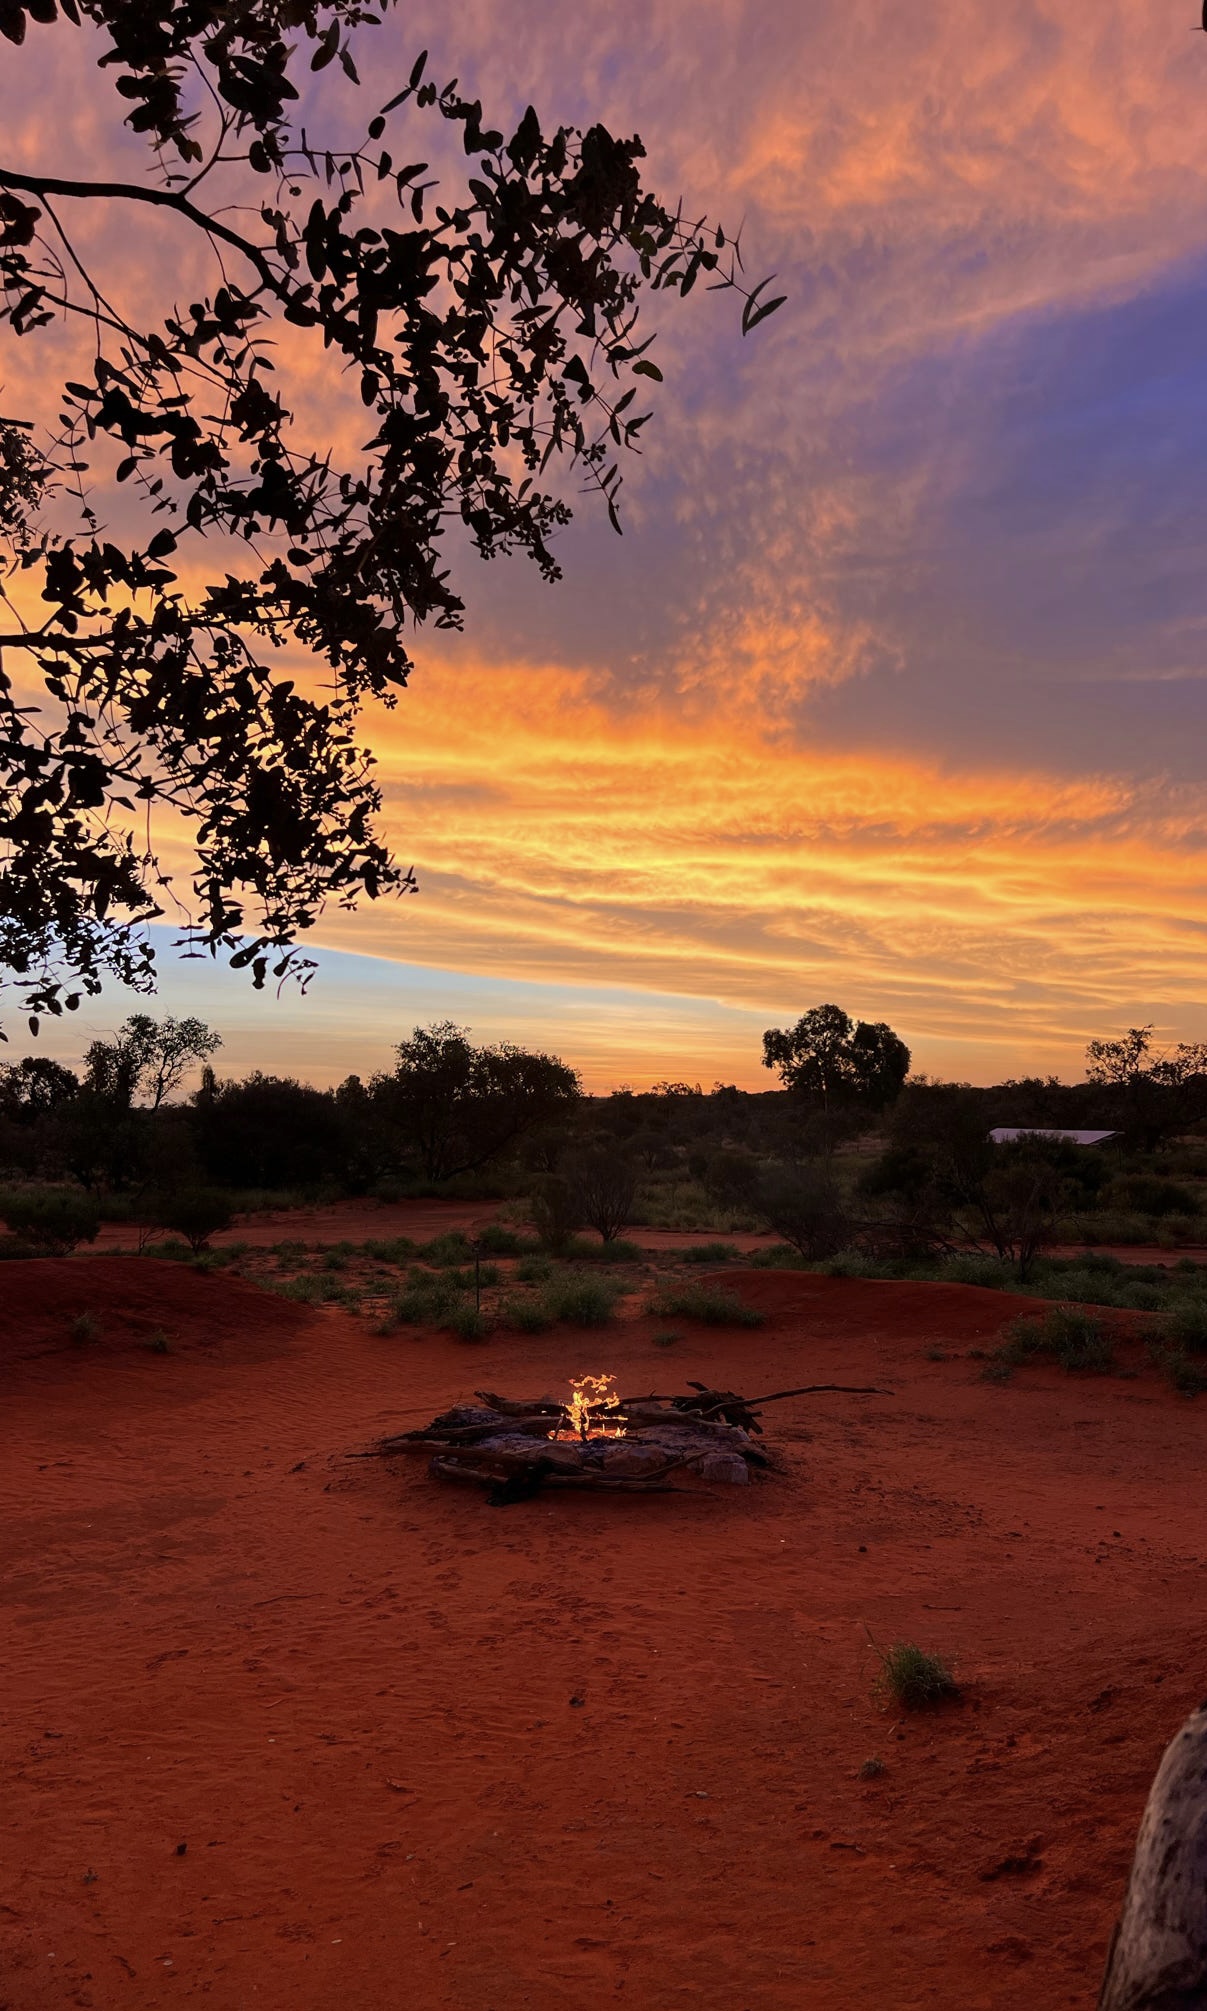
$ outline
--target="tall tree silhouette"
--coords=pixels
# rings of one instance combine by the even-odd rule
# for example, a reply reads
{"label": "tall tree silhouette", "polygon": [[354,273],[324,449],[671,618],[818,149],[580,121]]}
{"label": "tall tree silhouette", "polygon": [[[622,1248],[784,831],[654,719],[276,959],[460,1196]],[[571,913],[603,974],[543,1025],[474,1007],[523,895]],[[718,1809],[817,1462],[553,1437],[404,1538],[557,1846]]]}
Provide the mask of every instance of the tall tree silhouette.
{"label": "tall tree silhouette", "polygon": [[[586,480],[619,530],[620,460],[649,418],[636,401],[661,379],[639,314],[649,292],[687,294],[698,281],[740,291],[745,333],[782,303],[742,284],[737,244],[723,230],[668,208],[641,182],[642,143],[595,126],[545,131],[531,107],[510,137],[486,124],[481,104],[429,79],[422,53],[352,144],[325,148],[295,124],[301,72],[335,65],[357,82],[352,35],[381,16],[352,0],[173,0],[0,0],[0,32],[17,45],[54,31],[93,34],[133,130],[151,143],[146,180],[87,179],[0,163],[0,321],[9,339],[33,340],[55,322],[86,327],[90,361],[64,388],[48,382],[45,409],[0,421],[0,533],[7,542],[0,641],[0,955],[34,1021],[98,990],[105,970],[144,990],[153,979],[144,926],[172,901],[186,914],[184,941],[251,969],[256,985],[307,965],[294,944],[323,908],[413,887],[376,828],[381,799],[357,725],[366,698],[393,705],[411,670],[405,622],[460,626],[464,606],[442,557],[442,533],[457,519],[482,557],[524,551],[548,580],[558,576],[551,535],[568,520],[567,476]],[[344,463],[288,410],[273,353],[284,332],[347,373],[364,406],[367,445]],[[128,236],[150,210],[212,256],[212,281],[186,306],[165,295],[154,322],[121,304]],[[156,807],[184,820],[193,841],[192,889],[169,888],[151,817]],[[418,154],[441,144],[433,119],[455,130],[467,165],[441,190]],[[84,252],[75,217],[102,204],[114,217],[102,254]],[[268,668],[283,647],[316,666],[315,691]],[[19,689],[33,677],[49,702],[33,711]],[[388,51],[376,27],[375,74]]]}

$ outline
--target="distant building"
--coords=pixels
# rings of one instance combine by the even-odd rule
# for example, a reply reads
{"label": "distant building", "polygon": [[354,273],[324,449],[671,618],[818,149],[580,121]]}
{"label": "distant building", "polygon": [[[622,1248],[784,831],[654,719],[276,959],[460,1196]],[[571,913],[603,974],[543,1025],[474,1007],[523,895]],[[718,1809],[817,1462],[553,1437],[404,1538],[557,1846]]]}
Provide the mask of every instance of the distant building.
{"label": "distant building", "polygon": [[1064,1141],[1081,1146],[1099,1145],[1121,1136],[1116,1130],[1091,1130],[1022,1126],[1018,1127],[995,1127],[990,1130],[989,1137],[996,1144],[1008,1143],[1027,1138]]}

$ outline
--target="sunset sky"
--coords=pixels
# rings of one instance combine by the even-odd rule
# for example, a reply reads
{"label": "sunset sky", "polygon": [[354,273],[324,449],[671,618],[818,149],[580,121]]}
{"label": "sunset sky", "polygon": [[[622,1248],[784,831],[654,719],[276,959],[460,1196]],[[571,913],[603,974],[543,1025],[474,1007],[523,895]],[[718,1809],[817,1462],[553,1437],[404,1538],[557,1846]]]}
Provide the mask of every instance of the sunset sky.
{"label": "sunset sky", "polygon": [[[776,270],[789,304],[744,343],[726,296],[655,304],[664,385],[643,458],[627,468],[625,537],[615,538],[585,498],[552,589],[519,561],[458,571],[470,615],[463,636],[417,635],[414,684],[394,714],[368,718],[396,847],[420,878],[419,897],[324,920],[319,972],[309,996],[254,997],[242,978],[165,959],[162,1004],[201,1012],[225,1034],[224,1068],[261,1066],[327,1080],[380,1066],[414,1022],[441,1017],[565,1054],[594,1089],[666,1076],[766,1087],[759,1035],[824,999],[896,1027],[926,1071],[980,1081],[1042,1070],[1077,1077],[1088,1037],[1151,1019],[1173,1038],[1207,1038],[1204,738],[1207,692],[1207,43],[1190,0],[889,5],[887,0],[619,0],[588,11],[538,0],[411,5],[357,42],[368,95],[390,96],[420,47],[501,125],[523,112],[642,133],[655,189],[738,225],[752,273]],[[80,35],[60,24],[3,55],[0,101],[12,159],[51,167],[62,103],[74,106],[71,146],[149,174]],[[43,1043],[70,1056],[129,1007],[115,991]],[[7,410],[17,397],[9,341],[2,360]]]}

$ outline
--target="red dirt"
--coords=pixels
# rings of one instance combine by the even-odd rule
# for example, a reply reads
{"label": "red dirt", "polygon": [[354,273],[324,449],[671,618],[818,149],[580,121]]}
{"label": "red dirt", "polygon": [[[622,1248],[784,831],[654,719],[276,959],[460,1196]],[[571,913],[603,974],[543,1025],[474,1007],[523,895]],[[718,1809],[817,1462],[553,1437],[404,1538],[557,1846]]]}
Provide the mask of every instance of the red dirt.
{"label": "red dirt", "polygon": [[[498,1218],[503,1203],[490,1201],[470,1202],[421,1199],[389,1204],[366,1198],[340,1201],[321,1207],[271,1210],[237,1218],[231,1229],[216,1233],[211,1242],[222,1247],[240,1243],[265,1248],[290,1239],[312,1244],[332,1244],[346,1240],[354,1243],[405,1236],[419,1242],[459,1229],[470,1235]],[[624,1234],[644,1248],[672,1251],[720,1240],[745,1253],[775,1244],[781,1239],[764,1231],[727,1233],[651,1229],[638,1225]],[[138,1231],[128,1223],[105,1223],[93,1248],[102,1249],[131,1249]],[[585,1231],[590,1240],[598,1240],[593,1232]]]}
{"label": "red dirt", "polygon": [[[653,1349],[653,1322],[464,1345],[435,1334],[377,1337],[346,1313],[311,1314],[224,1278],[111,1259],[5,1267],[0,1383],[6,1421],[1,1556],[9,1649],[0,1713],[6,1808],[0,1937],[2,2011],[208,2003],[220,2010],[582,2011],[607,1999],[649,2011],[863,2011],[1015,2011],[1091,2005],[1147,1786],[1164,1743],[1202,1692],[1205,1410],[1153,1379],[1077,1381],[1044,1369],[989,1387],[965,1355],[931,1362],[926,1350],[984,1345],[1019,1302],[975,1290],[744,1272],[728,1279],[774,1315],[762,1331],[686,1330],[674,1348]],[[692,1377],[755,1391],[809,1380],[885,1383],[891,1396],[797,1399],[772,1413],[789,1474],[753,1489],[650,1498],[550,1495],[505,1509],[429,1479],[419,1464],[346,1461],[345,1452],[486,1385],[522,1394],[557,1387],[580,1370],[612,1369],[628,1387],[673,1389]],[[903,1719],[874,1699],[876,1641],[910,1638],[954,1658],[967,1691],[953,1710]],[[86,1275],[115,1338],[127,1305],[131,1345],[45,1351]],[[181,1341],[166,1357],[133,1343],[150,1317]]]}
{"label": "red dirt", "polygon": [[[322,1207],[268,1210],[237,1219],[231,1229],[214,1234],[211,1242],[222,1247],[241,1242],[257,1247],[269,1247],[286,1240],[328,1244],[407,1236],[418,1242],[458,1229],[468,1233],[496,1219],[501,1205],[497,1202],[463,1202],[425,1199],[391,1204],[365,1198],[338,1202]],[[94,1249],[132,1248],[138,1232],[130,1223],[104,1223]]]}

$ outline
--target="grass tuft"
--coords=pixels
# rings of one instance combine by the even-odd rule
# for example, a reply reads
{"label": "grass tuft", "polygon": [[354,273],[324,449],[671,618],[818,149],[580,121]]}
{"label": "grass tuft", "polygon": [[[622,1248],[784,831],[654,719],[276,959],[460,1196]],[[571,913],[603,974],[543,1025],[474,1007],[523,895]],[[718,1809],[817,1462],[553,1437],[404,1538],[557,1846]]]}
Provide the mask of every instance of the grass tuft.
{"label": "grass tuft", "polygon": [[534,1293],[519,1293],[508,1296],[501,1304],[499,1310],[503,1324],[512,1330],[525,1333],[535,1333],[545,1331],[554,1324],[555,1317],[540,1296]]}
{"label": "grass tuft", "polygon": [[606,1324],[612,1319],[620,1290],[619,1284],[611,1278],[570,1273],[550,1278],[541,1297],[553,1319],[582,1327],[594,1327]]}
{"label": "grass tuft", "polygon": [[1042,1315],[1024,1315],[1006,1326],[1002,1343],[992,1354],[981,1379],[996,1382],[1008,1382],[1015,1368],[1029,1361],[1051,1359],[1071,1374],[1106,1374],[1114,1365],[1114,1344],[1100,1317],[1082,1306],[1058,1305]]}
{"label": "grass tuft", "polygon": [[672,1280],[659,1287],[649,1302],[647,1311],[656,1316],[688,1317],[709,1325],[763,1326],[766,1315],[741,1300],[729,1289],[688,1281],[681,1282]]}
{"label": "grass tuft", "polygon": [[922,1649],[913,1642],[898,1642],[878,1651],[881,1664],[880,1684],[885,1693],[903,1709],[914,1710],[932,1708],[958,1697],[961,1690],[951,1670],[941,1658]]}

